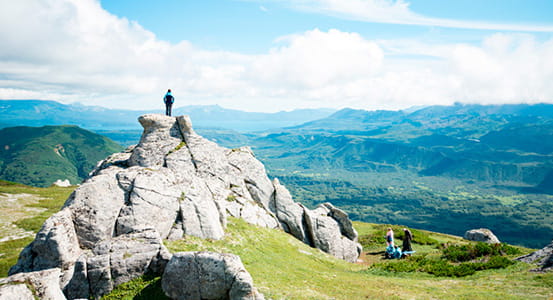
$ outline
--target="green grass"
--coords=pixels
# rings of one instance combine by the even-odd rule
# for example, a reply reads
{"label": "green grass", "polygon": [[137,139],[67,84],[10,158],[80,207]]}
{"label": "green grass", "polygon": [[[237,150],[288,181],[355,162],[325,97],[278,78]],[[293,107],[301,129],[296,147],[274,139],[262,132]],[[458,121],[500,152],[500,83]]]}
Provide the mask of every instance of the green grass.
{"label": "green grass", "polygon": [[[21,228],[36,233],[48,217],[60,210],[64,203],[75,187],[54,187],[44,188],[32,187],[10,182],[0,180],[0,193],[15,194],[23,194],[21,193],[36,195],[42,199],[37,202],[27,206],[32,207],[43,208],[43,211],[35,214],[30,213],[29,217],[18,220],[13,223]],[[34,239],[30,237],[0,242],[0,277],[6,277],[10,267],[16,263],[19,254],[22,249]]]}
{"label": "green grass", "polygon": [[33,239],[31,236],[26,238],[18,239],[6,241],[0,243],[0,277],[6,277],[10,268],[16,263],[20,253],[22,249],[30,243]]}
{"label": "green grass", "polygon": [[161,282],[160,277],[154,277],[147,275],[145,275],[140,277],[126,283],[120,285],[113,291],[108,295],[101,298],[107,300],[166,300],[170,299],[164,295],[161,289]]}
{"label": "green grass", "polygon": [[[262,228],[250,225],[239,219],[230,218],[225,237],[220,240],[206,240],[187,236],[185,240],[165,242],[171,252],[190,251],[214,251],[238,254],[254,280],[254,284],[268,299],[548,299],[553,293],[553,274],[536,274],[527,271],[533,267],[523,263],[517,263],[504,268],[479,271],[474,274],[459,278],[441,277],[423,272],[393,272],[370,267],[365,251],[363,257],[365,263],[351,264],[309,247],[282,231]],[[413,245],[421,256],[439,257],[441,251],[434,245],[422,245]],[[133,297],[141,292],[140,287],[130,292],[128,286],[119,286],[110,295],[122,295],[122,289],[126,290],[126,295],[107,299],[138,299]],[[355,226],[360,234],[367,234],[378,231],[381,226],[388,226],[355,222]],[[463,240],[453,236],[424,232],[428,237],[441,242],[455,242]],[[137,278],[132,285],[144,286],[145,278]],[[401,265],[406,260],[397,260],[392,262]],[[149,289],[153,290],[157,287],[149,285]],[[421,260],[416,254],[413,258]]]}

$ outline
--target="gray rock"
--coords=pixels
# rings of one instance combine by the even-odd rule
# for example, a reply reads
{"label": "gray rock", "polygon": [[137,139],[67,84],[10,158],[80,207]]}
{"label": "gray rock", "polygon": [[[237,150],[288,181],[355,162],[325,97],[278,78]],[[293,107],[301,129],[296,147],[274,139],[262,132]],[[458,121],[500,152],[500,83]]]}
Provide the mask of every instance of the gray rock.
{"label": "gray rock", "polygon": [[19,284],[10,284],[0,285],[0,300],[36,300],[31,290],[23,282]]}
{"label": "gray rock", "polygon": [[[146,230],[142,232],[136,232],[126,235],[118,236],[107,242],[109,249],[110,264],[111,274],[114,286],[121,284],[146,273],[153,259],[156,258],[162,247],[162,243],[158,232],[154,230]],[[98,252],[103,254],[104,245],[98,245]]]}
{"label": "gray rock", "polygon": [[174,254],[168,264],[162,277],[162,289],[167,296],[173,299],[263,299],[263,295],[259,293],[253,286],[253,282],[250,275],[245,269],[238,256],[230,254],[225,254],[205,252],[182,252]]}
{"label": "gray rock", "polygon": [[164,164],[166,155],[178,147],[182,140],[182,136],[179,125],[174,117],[165,116],[156,114],[147,114],[142,116],[138,119],[144,130],[140,141],[133,151],[128,162],[129,166],[137,166],[153,168],[161,168]]}
{"label": "gray rock", "polygon": [[184,196],[181,200],[180,205],[180,210],[184,233],[190,235],[202,238],[221,239],[224,235],[223,225],[221,222],[221,217],[220,212],[211,194],[204,181],[198,179],[194,179],[194,182],[189,189],[184,192]]}
{"label": "gray rock", "polygon": [[516,260],[528,263],[535,263],[540,267],[536,271],[553,271],[553,239],[552,242],[543,248],[529,254],[516,258]]}
{"label": "gray rock", "polygon": [[56,181],[52,183],[52,185],[60,187],[67,187],[71,186],[71,184],[69,180],[70,179],[60,180],[62,179],[57,179]]}
{"label": "gray rock", "polygon": [[82,252],[80,248],[71,217],[71,211],[66,208],[47,219],[37,234],[35,240],[27,247],[22,252],[17,264],[10,269],[9,273],[10,275],[22,272],[36,271],[54,268],[70,269]]}
{"label": "gray rock", "polygon": [[313,242],[313,246],[338,258],[351,262],[355,262],[360,254],[358,251],[359,247],[357,243],[341,235],[340,226],[336,220],[328,216],[328,210],[323,206],[319,206],[317,209],[310,212],[306,211],[306,221],[308,233],[310,235]]}
{"label": "gray rock", "polygon": [[117,173],[121,171],[119,167],[112,166],[103,170],[97,175],[86,180],[81,186],[77,188],[65,203],[65,207],[69,209],[72,213],[72,221],[74,224],[80,244],[83,248],[90,249],[99,241],[110,238],[113,234],[117,218],[121,209],[125,203],[126,191],[120,187],[117,177]]}
{"label": "gray rock", "polygon": [[124,167],[128,167],[128,161],[130,157],[135,146],[130,146],[124,151],[119,153],[115,153],[109,156],[105,159],[98,162],[94,169],[88,174],[88,178],[96,175],[102,170],[112,166]]}
{"label": "gray rock", "polygon": [[62,274],[61,283],[64,293],[68,299],[84,298],[88,299],[90,295],[89,294],[90,288],[89,283],[87,277],[87,258],[84,253],[75,263],[72,269],[68,270]]}
{"label": "gray rock", "polygon": [[122,208],[118,218],[116,231],[117,235],[138,231],[148,228],[154,228],[164,238],[168,235],[176,219],[179,208],[179,199],[181,196],[181,192],[175,184],[175,178],[172,172],[166,168],[155,170],[144,168],[136,171],[132,185],[132,189],[129,194],[127,204]]}
{"label": "gray rock", "polygon": [[349,239],[353,241],[357,241],[358,234],[354,228],[352,223],[347,214],[343,211],[335,207],[329,202],[321,204],[329,210],[328,216],[334,219],[338,224],[340,228],[340,232]]}
{"label": "gray rock", "polygon": [[[88,258],[87,263],[87,277],[92,295],[94,298],[98,298],[108,293],[113,289],[113,285],[110,266],[110,254],[105,254],[103,255],[95,255]],[[81,294],[79,297],[83,297]]]}
{"label": "gray rock", "polygon": [[249,147],[241,147],[227,152],[229,164],[233,167],[231,171],[239,174],[239,177],[242,178],[249,193],[254,200],[261,204],[265,208],[270,211],[274,211],[273,195],[274,191],[273,185],[267,176],[264,165],[260,161],[256,159]]}
{"label": "gray rock", "polygon": [[328,203],[322,204],[312,211],[293,201],[289,192],[276,179],[272,181],[275,188],[275,213],[285,231],[313,247],[318,248],[334,256],[350,262],[355,262],[361,253],[362,249],[361,245],[357,243],[358,234],[353,227],[352,223],[346,213]]}
{"label": "gray rock", "polygon": [[275,192],[275,213],[281,225],[285,231],[291,234],[300,240],[308,244],[312,244],[309,237],[307,237],[303,223],[305,208],[300,204],[294,202],[288,190],[275,178],[273,181]]}
{"label": "gray rock", "polygon": [[273,215],[269,214],[265,208],[261,207],[258,203],[251,201],[246,201],[241,207],[240,218],[244,219],[248,223],[259,226],[269,228],[278,228],[279,224]]}
{"label": "gray rock", "polygon": [[[0,279],[0,299],[12,300],[14,299],[35,299],[35,298],[47,300],[64,300],[66,299],[59,285],[60,269],[56,268],[32,272],[20,273],[4,278]],[[27,285],[31,287],[32,291],[28,289]],[[31,295],[31,298],[29,298],[29,291]]]}
{"label": "gray rock", "polygon": [[479,228],[481,229],[473,229],[465,232],[464,237],[466,239],[472,241],[483,242],[492,244],[496,244],[500,243],[499,239],[495,236],[491,230],[483,228]]}

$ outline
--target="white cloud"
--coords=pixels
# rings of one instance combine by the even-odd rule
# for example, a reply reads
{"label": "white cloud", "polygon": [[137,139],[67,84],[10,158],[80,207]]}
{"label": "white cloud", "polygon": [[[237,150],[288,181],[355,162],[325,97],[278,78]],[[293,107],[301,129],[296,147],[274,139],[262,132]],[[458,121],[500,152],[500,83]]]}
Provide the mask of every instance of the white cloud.
{"label": "white cloud", "polygon": [[512,31],[545,32],[553,32],[553,25],[534,25],[495,23],[476,21],[466,21],[447,19],[429,17],[415,13],[409,7],[410,3],[403,0],[280,0],[280,2],[288,3],[288,5],[297,9],[334,16],[340,18],[369,22],[414,25],[434,26],[443,27],[493,30]]}
{"label": "white cloud", "polygon": [[[528,102],[553,102],[553,39],[544,42],[534,40],[532,35],[498,34],[490,36],[479,45],[453,44],[430,44],[414,40],[374,41],[355,33],[336,30],[322,31],[315,29],[279,38],[275,42],[275,46],[264,54],[252,55],[219,51],[204,51],[185,41],[175,44],[162,41],[138,24],[109,14],[94,0],[13,0],[0,11],[0,99],[28,98],[47,99],[123,108],[160,108],[163,91],[171,87],[175,92],[178,106],[194,104],[219,104],[226,107],[257,111],[267,111],[311,107],[348,107],[371,109],[393,109],[425,104],[449,104],[456,101],[493,103]],[[27,17],[31,11],[38,13],[32,18]]]}

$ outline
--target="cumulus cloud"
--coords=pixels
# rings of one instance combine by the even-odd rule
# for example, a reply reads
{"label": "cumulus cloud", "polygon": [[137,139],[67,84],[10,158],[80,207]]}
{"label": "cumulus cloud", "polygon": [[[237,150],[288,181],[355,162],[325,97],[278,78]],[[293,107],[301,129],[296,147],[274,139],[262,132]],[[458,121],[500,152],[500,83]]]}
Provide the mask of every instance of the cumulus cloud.
{"label": "cumulus cloud", "polygon": [[[335,29],[324,31],[316,29],[277,38],[274,47],[263,54],[254,55],[220,51],[205,51],[186,41],[174,44],[159,40],[154,34],[136,23],[107,13],[96,0],[29,0],[9,2],[0,12],[0,99],[24,98],[49,99],[121,108],[154,108],[160,106],[163,90],[174,88],[178,105],[203,104],[219,104],[226,107],[255,111],[267,111],[311,107],[349,107],[371,109],[395,109],[424,104],[449,104],[457,101],[495,103],[518,102],[551,102],[553,97],[553,41],[536,41],[532,35],[498,34],[490,36],[479,45],[457,44],[430,44],[409,39],[385,41]],[[26,18],[31,12],[37,12],[33,18]]]}
{"label": "cumulus cloud", "polygon": [[483,29],[488,30],[525,31],[534,32],[553,32],[553,26],[549,25],[531,25],[517,24],[495,23],[476,21],[467,21],[429,17],[415,13],[409,8],[410,4],[403,0],[280,0],[280,2],[285,2],[291,7],[305,11],[324,14],[341,18],[360,21],[399,24],[416,25],[433,26],[455,28]]}

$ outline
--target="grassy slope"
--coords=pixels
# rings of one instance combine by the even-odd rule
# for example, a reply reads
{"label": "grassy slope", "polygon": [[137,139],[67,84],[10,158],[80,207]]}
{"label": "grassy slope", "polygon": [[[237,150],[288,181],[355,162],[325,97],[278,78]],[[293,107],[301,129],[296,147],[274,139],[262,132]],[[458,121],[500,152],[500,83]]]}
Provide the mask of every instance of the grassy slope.
{"label": "grassy slope", "polygon": [[[24,193],[38,196],[42,199],[37,202],[27,205],[31,207],[43,209],[34,213],[26,211],[26,217],[15,221],[14,224],[22,229],[36,233],[40,228],[46,219],[61,208],[63,204],[75,187],[69,187],[65,188],[59,187],[40,188],[21,185],[0,180],[0,193],[5,194],[20,194]],[[9,240],[4,242],[0,242],[0,277],[6,276],[10,267],[15,264],[22,249],[34,239],[31,237],[19,238]],[[6,237],[4,232],[0,232],[0,238]],[[25,211],[25,207],[21,207],[21,211]]]}
{"label": "grassy slope", "polygon": [[[462,278],[442,278],[424,273],[402,273],[396,274],[368,268],[371,263],[382,260],[379,255],[364,256],[365,263],[351,264],[334,258],[316,249],[311,248],[281,231],[256,227],[237,219],[230,219],[226,235],[221,241],[207,240],[189,237],[184,241],[166,242],[167,246],[172,252],[187,251],[213,251],[234,253],[240,256],[247,270],[251,273],[256,287],[270,299],[466,299],[548,299],[553,293],[553,274],[537,274],[528,272],[529,266],[520,262],[503,270],[481,271],[474,275]],[[151,291],[159,288],[159,281],[148,277],[149,282],[139,278],[128,285],[121,286],[105,299],[132,299],[137,295],[145,299],[144,294],[139,294],[143,287],[149,290],[150,295],[157,295]],[[355,225],[362,236],[371,232],[379,226],[356,222]],[[439,234],[430,235],[441,242],[462,242],[460,238]],[[429,246],[415,246],[418,254],[427,253],[431,254],[437,250]],[[381,246],[364,252],[382,250]]]}
{"label": "grassy slope", "polygon": [[[366,247],[363,257],[366,263],[350,264],[332,257],[318,250],[309,247],[282,231],[262,228],[250,225],[241,220],[230,218],[225,238],[219,241],[187,237],[185,241],[166,242],[168,247],[172,252],[204,250],[235,253],[240,256],[244,264],[254,279],[254,284],[269,299],[404,299],[408,298],[425,299],[435,298],[444,299],[548,299],[553,293],[553,274],[539,274],[527,272],[532,267],[521,262],[503,270],[491,270],[478,272],[474,275],[462,278],[442,278],[424,273],[402,273],[396,274],[369,268],[370,264],[381,261],[380,255],[376,253],[384,248],[374,244]],[[28,230],[36,231],[47,217],[59,209],[73,188],[34,188],[0,181],[0,192],[13,194],[24,193],[37,195],[45,199],[31,205],[45,208],[46,211],[16,223]],[[159,278],[144,277],[136,279],[119,287],[104,299],[162,299]],[[21,249],[30,242],[32,238],[26,238],[0,243],[0,276],[6,276],[9,266],[14,264]],[[361,236],[372,234],[383,226],[354,222]],[[441,242],[463,242],[458,237],[432,233],[431,237]],[[431,246],[414,245],[418,255],[425,253],[437,253],[436,249]]]}

